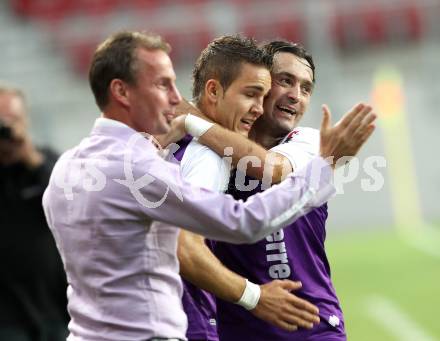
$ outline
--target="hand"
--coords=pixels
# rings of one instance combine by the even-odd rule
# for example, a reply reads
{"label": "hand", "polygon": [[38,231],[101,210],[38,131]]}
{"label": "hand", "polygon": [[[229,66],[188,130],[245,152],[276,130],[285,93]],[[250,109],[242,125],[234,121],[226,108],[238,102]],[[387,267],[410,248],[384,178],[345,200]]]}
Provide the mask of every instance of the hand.
{"label": "hand", "polygon": [[172,142],[176,142],[180,140],[186,135],[185,126],[185,121],[186,115],[180,115],[176,117],[171,121]]}
{"label": "hand", "polygon": [[31,143],[25,143],[22,149],[22,161],[30,168],[36,168],[40,166],[43,162],[43,155],[37,150],[35,148]]}
{"label": "hand", "polygon": [[35,149],[29,141],[23,142],[19,142],[12,140],[10,141],[0,141],[0,164],[7,165],[11,165],[17,163],[22,163],[31,168],[35,168],[39,166],[43,162],[43,158],[42,154]]}
{"label": "hand", "polygon": [[308,302],[294,295],[289,291],[301,289],[301,283],[288,280],[275,280],[266,284],[260,286],[261,290],[260,298],[257,305],[251,312],[257,317],[276,326],[289,331],[294,331],[301,327],[311,329],[313,325],[319,323],[318,308]]}
{"label": "hand", "polygon": [[168,133],[159,135],[154,135],[155,139],[159,144],[162,149],[164,149],[172,143],[175,143],[182,139],[186,134],[185,127],[185,122],[186,114],[184,115],[180,114],[174,118],[170,123],[170,129]]}
{"label": "hand", "polygon": [[26,129],[26,123],[22,120],[18,120],[9,126],[11,130],[11,135],[9,139],[0,139],[0,164],[9,165],[16,163],[22,163],[31,168],[35,168],[41,165],[43,161],[43,156],[33,145]]}
{"label": "hand", "polygon": [[372,112],[372,107],[363,103],[359,103],[343,116],[339,122],[332,127],[331,124],[331,114],[327,105],[323,105],[323,116],[321,126],[321,130],[320,155],[324,158],[334,157],[332,164],[334,168],[339,159],[343,157],[351,157],[356,155],[362,146],[372,134],[375,128],[373,123],[378,116]]}

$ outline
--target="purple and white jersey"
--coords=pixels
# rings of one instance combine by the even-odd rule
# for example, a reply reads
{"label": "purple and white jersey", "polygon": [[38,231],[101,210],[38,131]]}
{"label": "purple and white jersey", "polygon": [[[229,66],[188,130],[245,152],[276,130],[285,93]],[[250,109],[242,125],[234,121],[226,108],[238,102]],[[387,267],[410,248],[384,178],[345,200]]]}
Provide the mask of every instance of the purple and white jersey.
{"label": "purple and white jersey", "polygon": [[[175,158],[181,161],[181,169],[183,178],[194,185],[214,191],[225,192],[227,188],[230,174],[229,166],[220,156],[207,147],[199,143],[193,139],[189,144],[184,141],[178,143],[180,147],[175,153]],[[188,318],[188,327],[186,335],[189,340],[201,340],[218,341],[216,314],[216,303],[214,295],[210,293],[198,288],[186,280],[182,279],[184,287],[182,301],[185,312]],[[212,249],[214,242],[206,239],[207,246]]]}
{"label": "purple and white jersey", "polygon": [[[283,341],[308,340],[346,340],[343,317],[339,302],[330,278],[330,268],[325,252],[324,243],[326,235],[325,224],[327,217],[327,203],[320,207],[316,208],[293,223],[252,245],[237,245],[221,242],[215,244],[214,253],[222,262],[229,269],[247,278],[254,283],[263,284],[275,279],[288,279],[302,282],[302,289],[293,293],[319,307],[321,323],[311,330],[300,329],[295,332],[288,332],[262,321],[241,307],[221,300],[217,299],[218,319],[218,330],[220,339],[229,341],[242,340],[264,341],[271,340]],[[277,146],[271,150],[286,156],[289,159],[295,172],[307,164],[319,151],[319,131],[311,128],[296,128]],[[260,186],[250,192],[238,192],[233,184],[230,191],[235,197],[244,200],[256,192],[260,191]]]}

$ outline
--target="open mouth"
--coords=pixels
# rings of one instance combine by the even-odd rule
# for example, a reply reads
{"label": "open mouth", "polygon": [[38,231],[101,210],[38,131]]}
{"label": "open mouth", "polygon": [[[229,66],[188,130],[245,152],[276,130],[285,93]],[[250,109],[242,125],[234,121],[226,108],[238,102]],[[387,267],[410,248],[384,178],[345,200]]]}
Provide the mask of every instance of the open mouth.
{"label": "open mouth", "polygon": [[240,121],[245,129],[250,130],[255,121],[256,120],[248,119],[241,119]]}
{"label": "open mouth", "polygon": [[291,116],[297,115],[296,114],[296,110],[285,106],[277,105],[277,109]]}

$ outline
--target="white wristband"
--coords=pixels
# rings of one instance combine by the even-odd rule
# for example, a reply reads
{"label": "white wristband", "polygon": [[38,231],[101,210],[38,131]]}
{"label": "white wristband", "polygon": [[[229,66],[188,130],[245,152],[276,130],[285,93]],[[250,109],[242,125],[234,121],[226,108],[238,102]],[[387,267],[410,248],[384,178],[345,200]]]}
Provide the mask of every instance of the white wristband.
{"label": "white wristband", "polygon": [[258,303],[260,297],[261,291],[260,286],[251,282],[246,279],[246,286],[244,291],[240,299],[236,304],[240,305],[245,308],[245,309],[250,310],[254,309]]}
{"label": "white wristband", "polygon": [[189,114],[188,113],[185,119],[185,129],[187,133],[191,135],[195,138],[198,138],[214,125],[214,123],[209,122],[199,117]]}

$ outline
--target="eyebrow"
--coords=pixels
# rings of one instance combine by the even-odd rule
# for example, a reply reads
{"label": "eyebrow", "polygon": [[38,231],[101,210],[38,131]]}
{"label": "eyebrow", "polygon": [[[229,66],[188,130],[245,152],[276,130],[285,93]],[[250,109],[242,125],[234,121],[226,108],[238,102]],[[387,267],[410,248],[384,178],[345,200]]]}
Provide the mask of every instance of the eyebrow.
{"label": "eyebrow", "polygon": [[244,87],[248,90],[251,89],[261,92],[264,92],[265,90],[265,88],[263,86],[259,85],[249,85]]}
{"label": "eyebrow", "polygon": [[176,76],[174,75],[162,75],[164,76],[161,76],[157,79],[164,80],[174,80],[174,81],[176,80]]}
{"label": "eyebrow", "polygon": [[[275,76],[286,76],[290,78],[299,78],[294,75],[288,72],[284,71],[283,72],[275,73]],[[305,85],[310,86],[313,90],[314,86],[314,83],[310,81],[303,78],[304,79],[300,79],[301,83],[303,83]]]}

